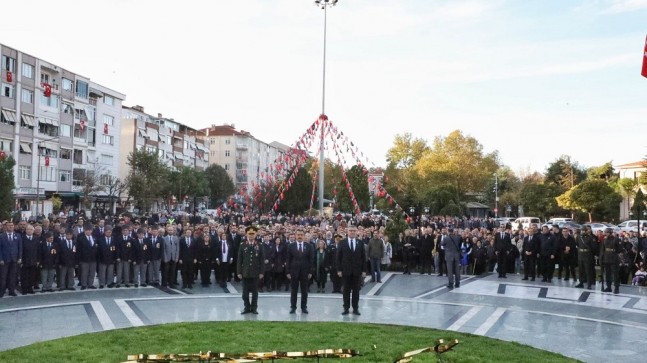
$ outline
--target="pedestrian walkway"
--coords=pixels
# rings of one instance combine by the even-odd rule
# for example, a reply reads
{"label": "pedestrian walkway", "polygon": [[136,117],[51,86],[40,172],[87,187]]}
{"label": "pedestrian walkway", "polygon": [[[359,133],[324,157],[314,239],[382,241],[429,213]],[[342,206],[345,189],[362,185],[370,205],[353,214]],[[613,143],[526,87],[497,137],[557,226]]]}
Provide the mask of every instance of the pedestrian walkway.
{"label": "pedestrian walkway", "polygon": [[239,315],[242,303],[239,283],[231,283],[224,289],[216,287],[181,290],[149,287],[143,288],[126,288],[40,294],[0,299],[0,351],[60,337],[121,328],[180,322],[261,320],[268,321],[328,321],[397,324],[440,329],[474,334],[521,343],[556,352],[588,362],[641,361],[647,354],[647,347],[642,342],[647,330],[647,291],[643,288],[623,286],[619,295],[602,293],[599,288],[592,290],[577,289],[558,279],[552,284],[522,281],[517,275],[498,280],[495,275],[463,277],[460,288],[448,290],[446,277],[404,274],[387,272],[382,283],[365,282],[360,301],[361,316],[342,316],[341,294],[324,293],[311,293],[309,297],[309,315],[289,314],[289,292],[260,293],[258,315]]}

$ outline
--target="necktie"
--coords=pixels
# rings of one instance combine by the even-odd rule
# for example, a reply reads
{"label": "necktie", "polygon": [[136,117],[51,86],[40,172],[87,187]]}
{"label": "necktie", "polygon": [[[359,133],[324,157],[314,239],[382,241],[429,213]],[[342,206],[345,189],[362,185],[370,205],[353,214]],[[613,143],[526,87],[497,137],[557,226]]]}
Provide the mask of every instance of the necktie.
{"label": "necktie", "polygon": [[100,228],[100,233],[103,234],[103,228]]}
{"label": "necktie", "polygon": [[501,238],[504,239],[504,234],[502,231],[501,236]]}
{"label": "necktie", "polygon": [[68,249],[70,250],[72,249],[72,245],[71,240],[67,240]]}
{"label": "necktie", "polygon": [[110,238],[107,238],[107,245],[110,245]]}
{"label": "necktie", "polygon": [[303,247],[302,243],[299,243],[299,250],[302,254],[303,252]]}
{"label": "necktie", "polygon": [[187,246],[190,247],[191,243],[190,238],[187,238]]}
{"label": "necktie", "polygon": [[32,238],[31,236],[30,236],[28,236],[28,240],[30,240],[31,242]]}
{"label": "necktie", "polygon": [[355,251],[355,240],[353,239],[351,243],[352,245],[352,251]]}
{"label": "necktie", "polygon": [[51,249],[51,243],[48,242],[47,244],[48,250]]}
{"label": "necktie", "polygon": [[90,243],[91,248],[94,244],[92,237],[90,237],[88,238],[90,242]]}

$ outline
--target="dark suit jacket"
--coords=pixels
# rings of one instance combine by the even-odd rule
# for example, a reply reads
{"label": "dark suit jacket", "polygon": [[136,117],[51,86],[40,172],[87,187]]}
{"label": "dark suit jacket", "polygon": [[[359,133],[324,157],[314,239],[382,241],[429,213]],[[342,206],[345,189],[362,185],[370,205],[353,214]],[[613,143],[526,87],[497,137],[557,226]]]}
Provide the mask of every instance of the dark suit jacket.
{"label": "dark suit jacket", "polygon": [[510,247],[512,244],[511,238],[509,233],[505,233],[503,238],[501,237],[501,233],[496,231],[495,236],[495,250],[499,252],[504,252],[509,251]]}
{"label": "dark suit jacket", "polygon": [[119,250],[119,246],[118,242],[114,236],[110,236],[110,243],[107,242],[107,237],[103,236],[98,239],[99,250],[98,253],[98,262],[106,265],[114,263],[118,259],[120,255]]}
{"label": "dark suit jacket", "polygon": [[59,265],[66,267],[74,267],[76,264],[76,244],[74,240],[72,240],[72,248],[68,248],[66,239],[60,239],[58,245],[59,245],[58,249],[59,255],[59,262],[58,260]]}
{"label": "dark suit jacket", "polygon": [[30,241],[27,236],[24,237],[22,243],[22,264],[25,266],[35,266],[38,262],[38,256],[39,240],[36,235],[33,235]]}
{"label": "dark suit jacket", "polygon": [[77,258],[79,262],[88,263],[97,262],[98,258],[98,241],[94,239],[94,244],[91,245],[90,240],[84,235],[86,234],[82,234],[77,237]]}
{"label": "dark suit jacket", "polygon": [[308,274],[312,274],[313,271],[314,259],[313,249],[311,244],[307,242],[302,242],[303,248],[303,252],[300,252],[298,246],[298,242],[289,244],[287,250],[286,273],[291,275],[291,279],[297,279],[306,278]]}
{"label": "dark suit jacket", "polygon": [[5,263],[14,262],[22,258],[22,246],[21,235],[17,232],[13,232],[13,241],[9,241],[9,235],[5,233],[0,234],[0,261],[4,261]]}
{"label": "dark suit jacket", "polygon": [[134,242],[134,247],[135,261],[138,263],[146,263],[150,262],[151,258],[151,252],[150,239],[143,238],[141,242],[138,238]]}
{"label": "dark suit jacket", "polygon": [[197,248],[199,241],[199,239],[191,237],[191,245],[187,247],[186,239],[185,237],[180,238],[180,239],[179,259],[183,261],[183,263],[187,263],[192,264],[194,259],[197,259]]}
{"label": "dark suit jacket", "polygon": [[[230,263],[234,257],[234,251],[232,248],[232,243],[227,240],[214,239],[215,243],[213,245],[213,259],[218,260],[222,263]],[[224,242],[227,247],[227,261],[223,261],[223,248],[222,244]]]}
{"label": "dark suit jacket", "polygon": [[147,240],[151,249],[151,259],[154,260],[161,260],[163,255],[163,250],[164,242],[163,238],[158,235],[157,237],[153,237],[152,234]]}
{"label": "dark suit jacket", "polygon": [[339,243],[337,253],[337,269],[343,273],[341,274],[346,276],[351,274],[356,275],[366,272],[365,268],[366,252],[363,243],[360,239],[356,239],[356,244],[355,251],[352,250],[348,238],[346,238]]}
{"label": "dark suit jacket", "polygon": [[39,245],[38,252],[38,260],[42,267],[48,269],[54,269],[58,265],[59,257],[59,244],[52,242],[50,247],[48,247],[47,242],[44,242]]}

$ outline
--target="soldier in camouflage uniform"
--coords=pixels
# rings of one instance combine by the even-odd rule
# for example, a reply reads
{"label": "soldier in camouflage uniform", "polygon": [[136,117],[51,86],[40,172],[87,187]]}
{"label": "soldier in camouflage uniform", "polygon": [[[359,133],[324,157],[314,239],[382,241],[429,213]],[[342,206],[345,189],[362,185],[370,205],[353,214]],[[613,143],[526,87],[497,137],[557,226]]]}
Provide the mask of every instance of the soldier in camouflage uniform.
{"label": "soldier in camouflage uniform", "polygon": [[618,294],[620,282],[619,275],[619,259],[618,255],[624,251],[620,239],[613,235],[613,230],[610,228],[605,228],[605,236],[601,244],[600,249],[601,262],[605,272],[605,277],[606,287],[602,291],[607,292],[611,292],[611,283],[613,280],[614,286],[613,294]]}
{"label": "soldier in camouflage uniform", "polygon": [[583,235],[578,228],[576,231],[575,238],[577,249],[579,276],[579,284],[575,286],[583,289],[585,281],[587,284],[587,289],[591,290],[595,282],[595,266],[594,255],[597,254],[598,248],[598,244],[596,238],[592,234],[589,226],[585,226]]}
{"label": "soldier in camouflage uniform", "polygon": [[[256,238],[257,227],[250,226],[245,229],[246,237],[241,243],[237,257],[237,277],[242,280],[243,289],[242,296],[244,303],[244,309],[240,314],[258,314],[257,310],[258,290],[258,281],[263,278],[264,255],[263,250],[257,243]],[[250,292],[252,296],[251,304],[249,298]]]}

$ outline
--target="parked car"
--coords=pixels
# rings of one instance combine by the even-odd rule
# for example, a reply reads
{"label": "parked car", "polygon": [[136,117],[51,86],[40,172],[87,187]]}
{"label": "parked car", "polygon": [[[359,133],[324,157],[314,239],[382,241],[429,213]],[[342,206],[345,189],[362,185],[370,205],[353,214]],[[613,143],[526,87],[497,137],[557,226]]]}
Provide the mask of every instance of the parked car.
{"label": "parked car", "polygon": [[494,218],[495,226],[497,222],[499,226],[505,226],[509,223],[512,227],[512,223],[513,223],[515,219],[513,218],[504,217]]}
{"label": "parked car", "polygon": [[541,221],[539,218],[535,217],[522,217],[518,218],[512,222],[512,230],[518,232],[520,225],[522,229],[527,229],[529,228],[531,224],[536,224],[538,227],[541,223]]}
{"label": "parked car", "polygon": [[566,222],[573,222],[573,219],[571,218],[563,218],[559,217],[557,218],[552,218],[547,221],[546,224],[551,225],[555,225],[555,224],[559,225],[560,223],[562,224]]}
{"label": "parked car", "polygon": [[[618,225],[619,230],[623,232],[639,231],[638,230],[638,220],[629,220],[623,222]],[[641,231],[646,231],[647,229],[647,220],[640,220],[641,227]]]}
{"label": "parked car", "polygon": [[598,234],[596,233],[603,232],[607,228],[611,228],[615,231],[613,232],[618,232],[619,230],[618,226],[609,223],[601,222],[594,222],[590,223],[585,223],[584,226],[590,226],[593,234]]}

